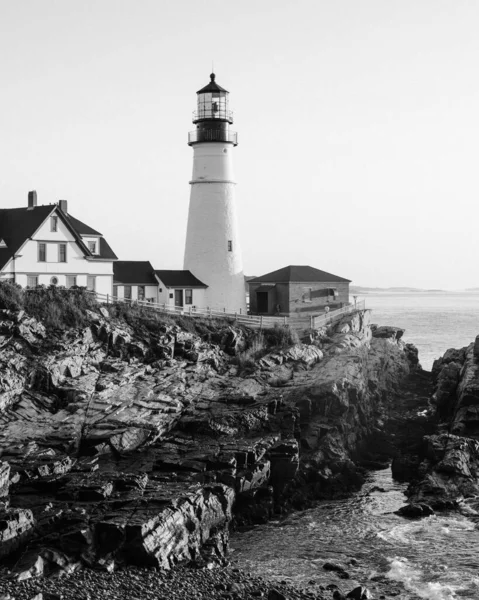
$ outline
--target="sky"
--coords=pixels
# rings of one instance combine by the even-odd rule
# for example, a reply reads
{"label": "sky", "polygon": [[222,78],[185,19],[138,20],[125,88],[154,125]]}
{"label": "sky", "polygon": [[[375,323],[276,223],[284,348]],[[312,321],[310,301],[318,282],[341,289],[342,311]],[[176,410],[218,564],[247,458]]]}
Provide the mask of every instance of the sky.
{"label": "sky", "polygon": [[305,264],[351,279],[355,285],[458,289],[479,286],[478,146],[479,142],[479,1],[467,0],[175,0],[0,0],[0,208],[26,206],[28,190],[37,190],[39,205],[68,199],[70,213],[103,233],[121,260],[149,260],[156,269],[182,269],[193,153],[187,142],[197,90],[207,84],[213,63],[217,83],[229,90],[239,144],[234,150],[237,206],[245,275],[260,275],[290,264]]}

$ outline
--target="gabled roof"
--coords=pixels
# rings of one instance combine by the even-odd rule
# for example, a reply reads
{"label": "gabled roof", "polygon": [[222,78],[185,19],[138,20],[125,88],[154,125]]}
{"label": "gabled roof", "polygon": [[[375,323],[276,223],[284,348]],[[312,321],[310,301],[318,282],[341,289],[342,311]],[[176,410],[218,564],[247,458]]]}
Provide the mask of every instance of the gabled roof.
{"label": "gabled roof", "polygon": [[274,283],[295,282],[323,282],[327,283],[340,282],[348,282],[352,281],[309,266],[289,265],[283,268],[249,280],[248,283],[266,283],[270,282]]}
{"label": "gabled roof", "polygon": [[108,260],[112,260],[116,261],[118,257],[116,255],[108,243],[102,236],[99,241],[99,253],[91,256],[96,258]]}
{"label": "gabled roof", "polygon": [[228,91],[220,86],[215,82],[215,74],[211,72],[210,77],[211,81],[204,87],[198,91],[197,90],[197,94],[205,93],[224,92],[228,93]]}
{"label": "gabled roof", "polygon": [[[71,228],[74,230],[79,237],[92,235],[95,236],[100,236],[99,242],[98,253],[92,254],[88,248],[87,249],[89,255],[94,259],[113,260],[117,261],[117,257],[108,243],[102,236],[102,234],[77,219],[68,213],[66,215],[60,208],[59,211],[66,219]],[[86,244],[82,240],[81,244]]]}
{"label": "gabled roof", "polygon": [[169,288],[174,287],[178,288],[183,287],[189,288],[198,287],[208,287],[208,286],[195,277],[189,270],[155,270],[154,272],[164,285]]}
{"label": "gabled roof", "polygon": [[158,281],[155,277],[153,267],[149,261],[117,261],[113,264],[114,280],[114,284],[129,284],[152,285],[158,285]]}
{"label": "gabled roof", "polygon": [[0,209],[0,239],[4,240],[6,247],[0,247],[0,270],[16,254],[28,239],[32,237],[45,221],[55,210],[73,235],[77,243],[88,258],[110,260],[117,260],[116,256],[111,248],[104,238],[100,237],[99,253],[94,255],[90,252],[82,240],[81,235],[102,235],[68,214],[67,216],[57,205],[41,205],[41,206],[6,209]]}
{"label": "gabled roof", "polygon": [[74,228],[80,235],[85,236],[92,235],[97,236],[101,236],[102,234],[85,224],[80,221],[71,215],[63,213]]}
{"label": "gabled roof", "polygon": [[27,239],[34,235],[37,230],[45,220],[56,208],[53,204],[44,206],[38,206],[32,209],[25,208],[0,209],[0,236],[6,244],[6,248],[0,248],[0,268],[3,268],[8,261],[12,258],[23,245]]}

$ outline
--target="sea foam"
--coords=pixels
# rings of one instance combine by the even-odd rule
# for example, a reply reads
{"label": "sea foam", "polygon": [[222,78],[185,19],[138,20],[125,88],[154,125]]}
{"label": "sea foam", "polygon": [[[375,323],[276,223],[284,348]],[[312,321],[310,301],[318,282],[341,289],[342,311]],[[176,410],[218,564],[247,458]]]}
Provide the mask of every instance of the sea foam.
{"label": "sea foam", "polygon": [[420,569],[412,565],[406,558],[399,557],[390,560],[391,570],[385,575],[390,579],[402,583],[406,590],[413,592],[419,597],[428,600],[456,600],[458,597],[455,592],[461,589],[447,584],[436,581],[433,582],[424,580],[424,572]]}

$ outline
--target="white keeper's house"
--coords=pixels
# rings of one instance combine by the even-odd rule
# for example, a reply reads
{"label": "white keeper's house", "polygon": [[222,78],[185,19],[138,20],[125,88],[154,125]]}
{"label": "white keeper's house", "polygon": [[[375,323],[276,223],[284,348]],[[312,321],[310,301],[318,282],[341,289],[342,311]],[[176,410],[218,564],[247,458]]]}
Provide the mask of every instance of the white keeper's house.
{"label": "white keeper's house", "polygon": [[37,206],[37,193],[33,191],[28,193],[28,206],[23,208],[0,209],[0,280],[12,280],[23,287],[34,287],[38,285],[57,285],[66,287],[81,286],[102,294],[113,294],[113,265],[117,257],[101,233],[72,216],[68,211],[67,200],[61,200],[56,204]]}

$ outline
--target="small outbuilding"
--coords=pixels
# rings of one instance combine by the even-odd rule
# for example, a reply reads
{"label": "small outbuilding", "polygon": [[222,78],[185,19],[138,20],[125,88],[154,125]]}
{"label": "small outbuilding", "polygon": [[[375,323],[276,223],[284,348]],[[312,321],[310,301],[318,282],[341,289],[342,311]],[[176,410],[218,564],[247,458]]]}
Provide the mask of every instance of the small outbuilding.
{"label": "small outbuilding", "polygon": [[123,299],[135,301],[146,301],[158,303],[158,281],[155,276],[153,267],[149,261],[116,261],[113,267],[114,276],[113,283],[113,295],[115,299]]}
{"label": "small outbuilding", "polygon": [[322,313],[327,306],[332,310],[349,304],[349,288],[350,280],[309,266],[291,265],[283,268],[249,280],[250,313],[255,314],[272,315],[276,314],[305,316]]}
{"label": "small outbuilding", "polygon": [[181,308],[205,308],[205,292],[208,286],[198,279],[188,270],[155,270],[155,274],[159,284],[158,296],[160,304],[164,304]]}

